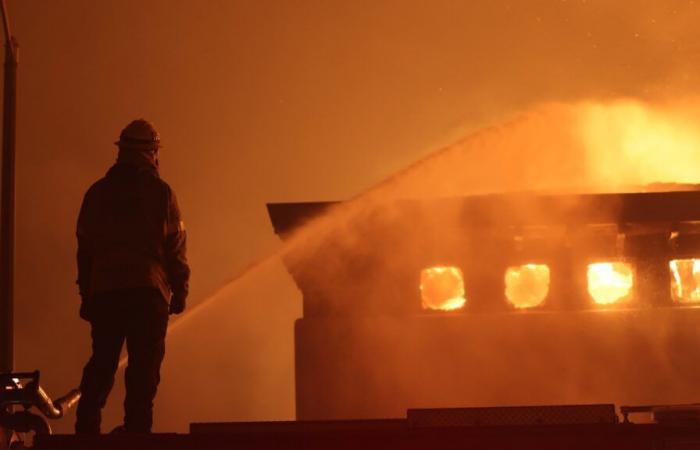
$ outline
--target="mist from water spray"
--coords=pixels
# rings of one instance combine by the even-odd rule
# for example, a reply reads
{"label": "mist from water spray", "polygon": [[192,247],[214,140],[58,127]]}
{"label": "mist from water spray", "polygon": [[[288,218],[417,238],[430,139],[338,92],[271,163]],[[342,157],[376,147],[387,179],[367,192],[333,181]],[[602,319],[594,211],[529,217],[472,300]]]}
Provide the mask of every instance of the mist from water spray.
{"label": "mist from water spray", "polygon": [[594,102],[543,105],[502,124],[483,129],[436,151],[387,178],[369,189],[301,227],[277,249],[263,256],[230,278],[221,288],[192,308],[181,318],[173,322],[168,330],[175,331],[198,315],[208,305],[227,296],[243,278],[254,275],[279,258],[283,259],[304,246],[318,244],[330,230],[349,221],[352,217],[390,199],[471,195],[499,192],[534,191],[561,192],[605,192],[632,190],[651,183],[700,183],[700,133],[693,126],[693,119],[700,119],[700,107],[693,102],[656,107],[632,100],[619,100],[604,103]]}
{"label": "mist from water spray", "polygon": [[[342,255],[363,250],[366,227],[387,224],[403,224],[394,232],[417,246],[396,246],[389,235],[383,248],[372,248],[375,253],[387,255],[383,263],[392,266],[400,260],[412,260],[418,258],[419,246],[429,246],[432,239],[452,239],[463,233],[456,216],[430,217],[428,209],[413,211],[417,216],[404,217],[390,205],[401,199],[424,199],[428,205],[434,197],[452,197],[499,192],[538,191],[560,193],[629,191],[654,182],[698,182],[698,177],[689,169],[700,165],[700,136],[690,125],[694,117],[700,117],[700,109],[691,103],[680,105],[650,105],[627,100],[606,103],[592,102],[541,105],[503,123],[483,129],[432,153],[362,193],[304,224],[276,248],[234,275],[218,290],[192,307],[182,316],[173,321],[169,329],[171,335],[190,328],[211,306],[233,299],[246,283],[264,283],[264,273],[282,260],[288,268],[303,266],[309,256],[322,253]],[[343,270],[344,260],[325,259],[315,270],[314,285],[325,294],[346,299],[364,298],[368,303],[388,300],[366,292],[353,291],[353,281]],[[489,359],[488,347],[478,350],[485,364]],[[585,397],[573,387],[571,400]],[[397,368],[416,362],[396,360]],[[377,280],[377,283],[392,284],[396,280]],[[328,241],[335,251],[327,251]],[[533,215],[548,211],[532,211]],[[519,207],[528,211],[528,204]]]}

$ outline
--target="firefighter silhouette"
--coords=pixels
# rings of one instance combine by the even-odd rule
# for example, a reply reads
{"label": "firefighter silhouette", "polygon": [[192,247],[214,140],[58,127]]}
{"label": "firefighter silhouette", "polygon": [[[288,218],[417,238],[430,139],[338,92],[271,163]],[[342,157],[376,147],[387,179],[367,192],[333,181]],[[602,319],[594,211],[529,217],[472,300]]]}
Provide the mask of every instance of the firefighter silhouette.
{"label": "firefighter silhouette", "polygon": [[82,396],[77,409],[76,433],[100,433],[101,413],[112,387],[124,341],[128,352],[128,364],[125,375],[126,391],[123,431],[143,433],[151,432],[153,404],[160,378],[160,367],[165,353],[165,339],[169,314],[180,314],[185,308],[190,271],[186,258],[186,233],[174,192],[158,175],[159,134],[148,121],[140,119],[132,122],[123,129],[116,144],[119,149],[117,160],[104,177],[91,186],[84,197],[77,224],[78,253],[78,283],[81,300],[80,317],[91,323],[92,355],[84,369],[81,385]]}

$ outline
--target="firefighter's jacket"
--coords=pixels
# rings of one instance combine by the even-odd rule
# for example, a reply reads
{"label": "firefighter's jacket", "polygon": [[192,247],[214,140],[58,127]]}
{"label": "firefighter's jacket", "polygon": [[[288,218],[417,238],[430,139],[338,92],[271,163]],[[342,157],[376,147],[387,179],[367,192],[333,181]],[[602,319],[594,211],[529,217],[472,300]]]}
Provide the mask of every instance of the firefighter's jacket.
{"label": "firefighter's jacket", "polygon": [[86,193],[80,211],[77,228],[78,246],[78,283],[81,296],[84,300],[96,294],[117,290],[144,287],[156,287],[168,301],[172,295],[186,297],[190,272],[186,258],[186,233],[175,195],[168,184],[160,178],[155,167],[117,162],[108,172],[105,177],[96,182]]}

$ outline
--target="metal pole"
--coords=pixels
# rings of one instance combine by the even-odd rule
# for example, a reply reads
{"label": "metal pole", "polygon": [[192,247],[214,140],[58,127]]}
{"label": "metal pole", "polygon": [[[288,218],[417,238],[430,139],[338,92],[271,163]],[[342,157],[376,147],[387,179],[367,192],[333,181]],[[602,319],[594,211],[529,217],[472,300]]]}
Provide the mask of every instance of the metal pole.
{"label": "metal pole", "polygon": [[2,0],[2,10],[5,38],[6,42],[11,42],[12,38],[9,21],[9,17],[7,13],[6,2],[5,0]]}
{"label": "metal pole", "polygon": [[0,225],[0,372],[12,372],[14,364],[14,304],[13,300],[14,288],[14,236],[15,140],[16,110],[16,79],[18,59],[16,41],[11,37],[5,1],[2,0],[2,9],[6,40],[5,47],[3,121],[2,160],[1,174]]}

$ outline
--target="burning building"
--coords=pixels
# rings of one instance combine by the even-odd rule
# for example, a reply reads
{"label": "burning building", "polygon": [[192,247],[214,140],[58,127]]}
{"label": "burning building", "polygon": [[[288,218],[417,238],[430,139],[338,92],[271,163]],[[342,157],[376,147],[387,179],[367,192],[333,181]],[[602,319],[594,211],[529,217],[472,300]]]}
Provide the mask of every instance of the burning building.
{"label": "burning building", "polygon": [[[700,398],[700,364],[694,354],[700,339],[700,192],[675,190],[663,192],[571,195],[518,194],[377,202],[334,222],[333,226],[286,254],[283,260],[303,295],[303,315],[295,326],[297,418],[305,420],[403,417],[408,408],[599,403],[660,404],[687,403]],[[285,240],[291,239],[302,224],[344,205],[332,203],[268,204],[275,231]]]}

